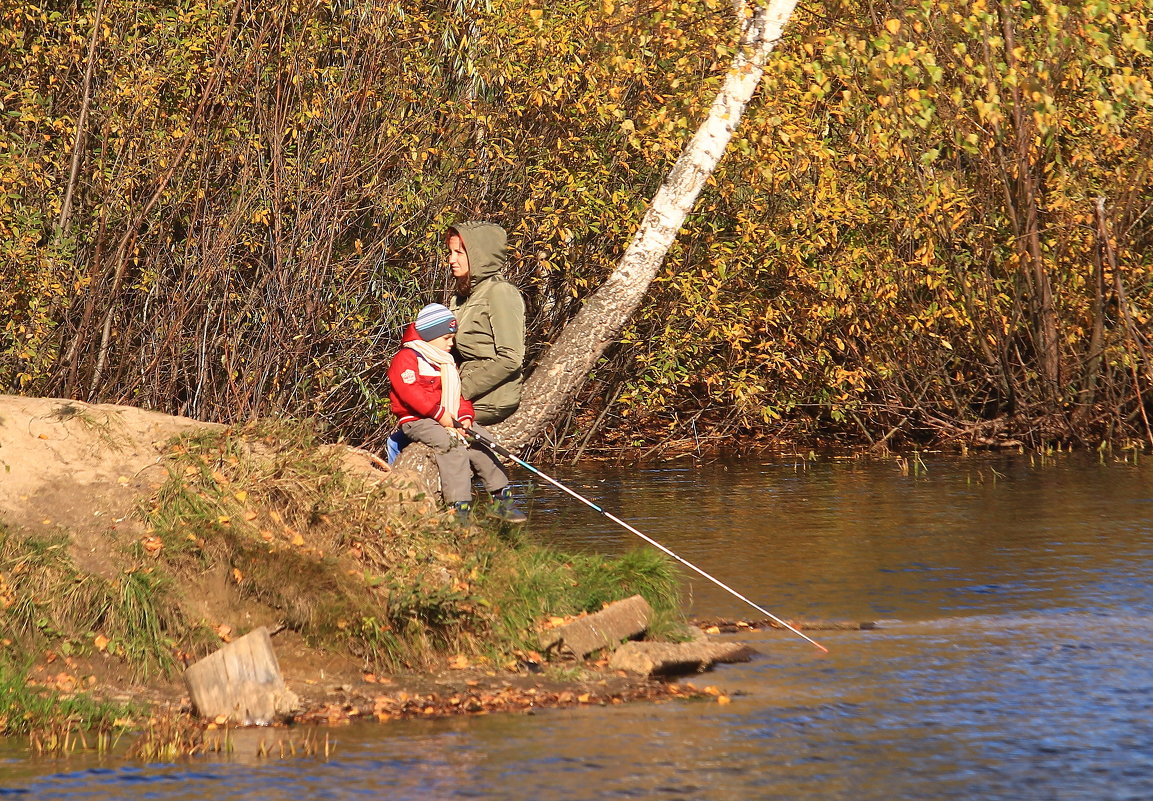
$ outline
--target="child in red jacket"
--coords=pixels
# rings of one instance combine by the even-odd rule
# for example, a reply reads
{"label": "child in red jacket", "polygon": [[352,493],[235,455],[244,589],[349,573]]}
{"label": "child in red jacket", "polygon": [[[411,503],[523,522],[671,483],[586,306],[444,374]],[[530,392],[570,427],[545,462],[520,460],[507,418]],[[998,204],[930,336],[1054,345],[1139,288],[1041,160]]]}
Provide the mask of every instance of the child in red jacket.
{"label": "child in red jacket", "polygon": [[424,443],[433,449],[445,502],[455,508],[458,522],[466,523],[472,508],[471,478],[474,470],[494,499],[491,512],[504,521],[520,523],[528,519],[514,504],[507,475],[491,451],[478,443],[469,443],[464,433],[473,425],[474,415],[472,404],[461,396],[459,376],[451,352],[458,321],[442,304],[429,304],[421,310],[415,322],[407,327],[402,338],[403,346],[393,358],[388,369],[391,409],[398,417],[400,431],[411,440]]}

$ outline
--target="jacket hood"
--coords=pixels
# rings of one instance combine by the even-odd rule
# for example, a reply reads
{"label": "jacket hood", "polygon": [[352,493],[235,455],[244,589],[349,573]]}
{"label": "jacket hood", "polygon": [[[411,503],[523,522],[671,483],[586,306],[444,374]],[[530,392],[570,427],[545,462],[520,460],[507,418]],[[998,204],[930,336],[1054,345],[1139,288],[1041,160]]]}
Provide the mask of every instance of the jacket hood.
{"label": "jacket hood", "polygon": [[405,328],[402,337],[402,343],[418,340],[422,340],[417,332],[415,327],[415,323],[409,323]]}
{"label": "jacket hood", "polygon": [[481,222],[465,222],[450,226],[448,233],[458,233],[462,238],[468,257],[470,276],[470,284],[475,287],[478,282],[501,272],[506,262],[507,250],[507,236],[503,228],[493,223]]}

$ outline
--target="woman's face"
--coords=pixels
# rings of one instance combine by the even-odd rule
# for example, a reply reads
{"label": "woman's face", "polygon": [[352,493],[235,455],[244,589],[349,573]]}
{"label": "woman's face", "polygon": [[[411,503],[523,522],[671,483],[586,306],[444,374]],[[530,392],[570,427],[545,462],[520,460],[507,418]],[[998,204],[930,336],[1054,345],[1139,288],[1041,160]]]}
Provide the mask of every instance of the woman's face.
{"label": "woman's face", "polygon": [[447,242],[449,254],[448,259],[452,274],[456,278],[464,278],[469,276],[470,271],[468,258],[462,238],[458,235],[454,234],[449,237]]}

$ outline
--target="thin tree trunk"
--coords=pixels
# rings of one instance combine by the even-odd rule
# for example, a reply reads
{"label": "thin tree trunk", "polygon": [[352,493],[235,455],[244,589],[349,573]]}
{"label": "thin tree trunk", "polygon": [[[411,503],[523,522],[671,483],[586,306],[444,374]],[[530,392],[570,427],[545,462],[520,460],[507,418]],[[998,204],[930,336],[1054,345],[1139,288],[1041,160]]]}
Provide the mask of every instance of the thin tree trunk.
{"label": "thin tree trunk", "polygon": [[1109,236],[1107,219],[1104,215],[1104,203],[1098,205],[1101,216],[1099,224],[1104,237],[1104,253],[1114,278],[1114,289],[1119,311],[1123,319],[1128,339],[1136,351],[1136,358],[1129,364],[1137,410],[1143,423],[1147,441],[1153,448],[1153,428],[1145,407],[1145,393],[1147,385],[1153,385],[1153,370],[1149,352],[1146,346],[1148,339],[1134,320],[1121,272],[1117,263],[1116,254]]}
{"label": "thin tree trunk", "polygon": [[736,7],[742,26],[739,47],[722,86],[707,115],[653,199],[623,257],[607,280],[587,301],[543,357],[525,383],[522,405],[510,419],[492,428],[507,447],[521,447],[536,438],[571,401],[600,355],[617,337],[642,300],[692,206],[720,160],[746,108],[759,85],[768,56],[777,44],[796,4],[796,0],[771,0],[751,8],[742,2]]}
{"label": "thin tree trunk", "polygon": [[1093,276],[1093,319],[1090,339],[1088,344],[1082,380],[1082,385],[1076,419],[1083,421],[1090,417],[1092,407],[1096,401],[1096,392],[1101,370],[1105,330],[1105,287],[1104,266],[1109,248],[1107,220],[1105,214],[1105,197],[1098,197],[1095,202],[1097,246],[1094,253]]}
{"label": "thin tree trunk", "polygon": [[112,284],[108,296],[109,305],[104,318],[95,364],[88,391],[88,400],[92,402],[97,396],[111,344],[112,326],[121,284],[131,261],[132,253],[140,228],[162,195],[178,169],[183,166],[184,157],[195,138],[191,134],[202,117],[221,80],[223,59],[237,26],[242,3],[236,3],[230,22],[218,46],[211,75],[199,102],[190,119],[189,130],[146,204],[130,223],[121,240],[113,262],[115,266]]}
{"label": "thin tree trunk", "polygon": [[[1016,208],[1020,225],[1017,231],[1017,250],[1030,290],[1032,329],[1037,361],[1046,399],[1054,409],[1062,394],[1058,322],[1051,280],[1043,258],[1040,233],[1041,224],[1040,213],[1041,190],[1034,165],[1033,150],[1037,132],[1019,84],[1012,86],[1012,107],[1015,144],[1015,172]],[[1002,13],[1002,30],[1005,41],[1005,56],[1012,71],[1017,69],[1017,58],[1014,31],[1016,2]]]}
{"label": "thin tree trunk", "polygon": [[82,89],[82,101],[77,120],[70,171],[55,232],[55,243],[59,244],[66,232],[70,218],[73,197],[78,179],[82,159],[83,147],[87,131],[87,119],[91,101],[91,90],[95,61],[96,48],[105,4],[105,0],[99,0],[94,13]]}

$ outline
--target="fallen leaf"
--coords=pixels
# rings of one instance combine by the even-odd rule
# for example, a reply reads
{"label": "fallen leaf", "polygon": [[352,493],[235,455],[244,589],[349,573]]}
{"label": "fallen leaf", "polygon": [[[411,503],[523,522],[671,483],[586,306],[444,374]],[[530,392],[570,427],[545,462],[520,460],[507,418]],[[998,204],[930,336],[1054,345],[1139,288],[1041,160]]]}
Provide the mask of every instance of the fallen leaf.
{"label": "fallen leaf", "polygon": [[235,581],[238,584],[242,583],[244,577],[242,572],[237,568],[233,568],[232,574]]}
{"label": "fallen leaf", "polygon": [[243,490],[237,490],[233,495],[236,500],[242,503],[246,501],[248,495],[247,491]]}
{"label": "fallen leaf", "polygon": [[471,666],[467,656],[461,654],[453,657],[449,660],[449,665],[450,669],[461,670],[466,669]]}
{"label": "fallen leaf", "polygon": [[725,695],[717,695],[717,703],[721,705],[725,705],[731,703],[731,699]]}
{"label": "fallen leaf", "polygon": [[719,634],[720,630],[718,626],[710,626],[704,631],[708,634]]}
{"label": "fallen leaf", "polygon": [[100,652],[105,652],[110,641],[109,638],[102,634],[99,634],[95,636],[93,643],[95,648]]}

